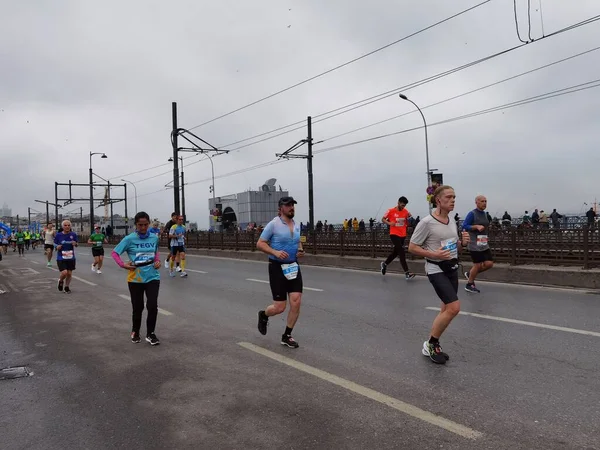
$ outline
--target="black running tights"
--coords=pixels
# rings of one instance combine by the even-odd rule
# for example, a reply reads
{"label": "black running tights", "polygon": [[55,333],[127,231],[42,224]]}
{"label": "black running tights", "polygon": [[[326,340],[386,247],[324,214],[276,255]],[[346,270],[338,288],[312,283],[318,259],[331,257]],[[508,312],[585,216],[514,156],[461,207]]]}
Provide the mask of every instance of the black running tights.
{"label": "black running tights", "polygon": [[133,312],[132,315],[132,331],[139,333],[142,319],[142,315],[144,308],[144,294],[145,292],[147,301],[146,305],[148,312],[146,326],[147,324],[147,335],[154,333],[157,320],[158,306],[158,297],[160,281],[155,280],[145,283],[128,282]]}
{"label": "black running tights", "polygon": [[402,267],[405,273],[409,271],[409,269],[406,260],[406,256],[404,248],[404,244],[406,238],[394,235],[390,235],[390,238],[394,246],[394,250],[392,252],[388,257],[385,262],[386,265],[389,265],[395,258],[399,256]]}

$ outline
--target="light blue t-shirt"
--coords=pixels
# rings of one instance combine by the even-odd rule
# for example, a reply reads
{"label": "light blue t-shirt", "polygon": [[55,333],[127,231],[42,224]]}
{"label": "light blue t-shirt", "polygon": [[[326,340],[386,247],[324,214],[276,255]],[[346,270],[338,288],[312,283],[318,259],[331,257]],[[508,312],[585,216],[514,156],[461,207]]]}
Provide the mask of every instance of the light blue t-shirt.
{"label": "light blue t-shirt", "polygon": [[297,261],[297,254],[300,242],[300,228],[292,219],[293,225],[293,232],[291,232],[287,223],[279,217],[275,217],[272,221],[268,223],[261,234],[260,239],[267,241],[274,250],[283,250],[287,252],[289,256],[288,258],[284,260],[278,259],[271,255],[269,255],[269,259],[283,263],[291,263]]}
{"label": "light blue t-shirt", "polygon": [[[143,264],[149,261],[154,261],[158,248],[158,244],[159,240],[156,234],[149,233],[148,237],[144,239],[140,238],[137,232],[133,232],[122,239],[120,243],[115,247],[114,251],[120,255],[126,252],[133,265]],[[129,273],[128,282],[145,283],[155,280],[160,280],[160,271],[154,268],[153,264],[149,264],[138,267]]]}

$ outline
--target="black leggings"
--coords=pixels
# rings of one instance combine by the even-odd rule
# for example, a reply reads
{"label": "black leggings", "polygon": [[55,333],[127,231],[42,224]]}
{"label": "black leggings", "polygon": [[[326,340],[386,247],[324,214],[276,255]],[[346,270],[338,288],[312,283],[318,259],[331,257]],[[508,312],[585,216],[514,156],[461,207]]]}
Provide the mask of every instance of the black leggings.
{"label": "black leggings", "polygon": [[133,312],[132,315],[132,331],[139,333],[142,319],[142,315],[144,308],[144,292],[146,295],[147,301],[146,305],[148,312],[146,326],[147,324],[147,335],[154,333],[157,320],[158,306],[158,297],[160,282],[159,280],[155,280],[145,283],[128,282]]}
{"label": "black leggings", "polygon": [[395,258],[399,256],[402,267],[405,272],[408,272],[409,270],[406,260],[405,250],[404,249],[405,237],[402,237],[394,235],[390,235],[390,238],[394,246],[394,250],[392,252],[388,257],[385,262],[386,265],[389,265]]}

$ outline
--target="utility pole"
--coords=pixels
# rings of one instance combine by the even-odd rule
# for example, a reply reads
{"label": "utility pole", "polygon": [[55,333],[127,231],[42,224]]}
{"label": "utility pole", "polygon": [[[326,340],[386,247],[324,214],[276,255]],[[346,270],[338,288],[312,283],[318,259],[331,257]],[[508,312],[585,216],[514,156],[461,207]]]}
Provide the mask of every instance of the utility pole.
{"label": "utility pole", "polygon": [[173,130],[171,136],[172,145],[173,149],[173,171],[174,193],[174,213],[180,214],[179,180],[178,153],[178,136],[179,132],[177,122],[177,103],[172,101],[172,122]]}
{"label": "utility pole", "polygon": [[181,181],[181,203],[182,213],[184,220],[184,228],[187,221],[185,205],[185,193],[184,189],[185,184],[184,181],[183,160],[182,160]]}
{"label": "utility pole", "polygon": [[[83,207],[80,207],[80,230],[82,234],[83,232]],[[90,236],[92,233],[93,232],[90,232]]]}
{"label": "utility pole", "polygon": [[59,227],[58,225],[59,223],[58,210],[59,207],[58,202],[58,182],[55,182],[55,204],[54,202],[55,210],[55,228],[58,232]]}
{"label": "utility pole", "polygon": [[50,222],[49,209],[49,203],[47,199],[46,202],[46,220],[46,225]]}
{"label": "utility pole", "polygon": [[31,225],[31,209],[32,208],[28,207],[28,230],[30,229]]}
{"label": "utility pole", "polygon": [[[128,212],[127,203],[127,185],[125,182],[124,186],[124,190],[125,208],[125,218],[126,230],[125,235],[129,234]],[[112,224],[111,225],[112,230],[113,228],[113,234],[114,232],[114,228]]]}
{"label": "utility pole", "polygon": [[310,115],[307,119],[308,137],[307,135],[308,156],[307,160],[308,180],[308,191],[309,211],[309,215],[310,229],[315,229],[314,215],[313,188],[313,167],[312,163],[313,155],[312,146],[313,148],[312,131],[312,119]]}
{"label": "utility pole", "polygon": [[[286,151],[280,154],[276,154],[276,157],[286,159],[307,159],[308,183],[309,218],[309,230],[314,230],[314,204],[313,173],[313,167],[312,163],[313,155],[312,149],[313,145],[312,130],[312,120],[310,116],[307,119],[308,135],[307,139],[300,140]],[[291,153],[305,144],[308,144],[308,154],[296,154]]]}

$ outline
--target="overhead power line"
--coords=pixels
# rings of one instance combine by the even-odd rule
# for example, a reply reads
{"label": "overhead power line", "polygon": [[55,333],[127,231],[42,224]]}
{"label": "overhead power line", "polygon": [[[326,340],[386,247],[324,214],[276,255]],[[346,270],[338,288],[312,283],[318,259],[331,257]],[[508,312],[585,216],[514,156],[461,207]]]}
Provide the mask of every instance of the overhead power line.
{"label": "overhead power line", "polygon": [[[313,116],[313,124],[318,123],[363,107],[395,95],[403,91],[415,88],[455,73],[503,55],[526,46],[527,42],[518,45],[448,70],[418,81],[384,92],[343,106],[317,115]],[[229,149],[230,152],[236,151],[268,141],[292,132],[305,128],[304,126],[299,126],[294,128],[253,142]],[[588,24],[596,21],[600,19],[599,15],[554,32],[536,40],[531,43],[532,44],[539,41]],[[273,133],[305,122],[299,121],[252,137],[241,140],[229,145],[233,145]]]}
{"label": "overhead power line", "polygon": [[492,0],[487,0],[426,27],[390,43],[332,68],[278,91],[224,114],[188,129],[192,130],[211,123],[257,104],[309,82],[340,69],[399,43],[460,16],[490,2]]}
{"label": "overhead power line", "polygon": [[[524,105],[578,92],[589,89],[600,87],[600,79],[553,91],[524,99],[489,108],[439,121],[434,123],[428,124],[428,128],[454,122]],[[424,126],[417,126],[412,128],[347,143],[314,151],[314,155],[352,146],[418,130],[422,129]],[[215,179],[227,177],[289,161],[278,159],[231,172],[215,176]],[[211,181],[211,178],[191,182],[186,184],[192,185]]]}
{"label": "overhead power line", "polygon": [[[373,103],[371,100],[375,100],[387,98],[394,95],[403,90],[422,85],[430,81],[436,80],[444,76],[449,75],[463,69],[499,56],[525,46],[526,44],[519,45],[480,59],[430,77],[368,98],[357,102],[351,103],[342,107],[313,116],[313,118],[319,118],[344,109],[366,102],[364,106]],[[548,38],[594,22],[600,20],[600,15],[598,15],[564,28],[558,30],[534,41],[530,45]],[[223,146],[218,148],[224,148],[259,137],[265,136],[274,132],[280,131],[290,127],[305,123],[305,118],[303,120],[266,132]],[[234,151],[264,142],[297,130],[305,128],[304,125],[279,134],[239,147],[229,150]],[[111,179],[121,178],[151,170],[168,165],[170,163],[166,163],[160,165],[113,177]],[[315,123],[327,119],[321,119],[313,123]]]}

